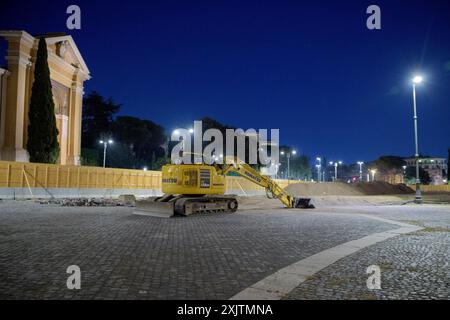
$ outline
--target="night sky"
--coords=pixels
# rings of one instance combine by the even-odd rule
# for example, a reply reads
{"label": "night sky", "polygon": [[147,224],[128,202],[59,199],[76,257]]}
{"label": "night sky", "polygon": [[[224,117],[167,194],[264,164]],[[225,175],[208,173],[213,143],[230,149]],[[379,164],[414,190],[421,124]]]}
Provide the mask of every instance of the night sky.
{"label": "night sky", "polygon": [[[204,116],[210,116],[224,123],[243,128],[279,128],[282,142],[296,147],[301,152],[313,157],[320,155],[350,163],[359,160],[371,160],[383,154],[412,155],[414,151],[412,111],[412,87],[410,80],[415,71],[420,71],[426,80],[417,89],[418,101],[420,145],[422,154],[445,156],[450,143],[450,1],[229,1],[51,1],[16,1],[2,0],[0,4],[0,29],[22,29],[34,35],[49,32],[65,32],[72,35],[91,71],[92,79],[86,82],[85,91],[95,90],[123,105],[121,113],[147,118],[161,124],[167,129],[191,126],[192,121]],[[82,30],[66,30],[66,7],[71,4],[79,4],[82,12]],[[366,7],[374,3],[381,7],[382,29],[373,31],[366,29]],[[5,43],[2,39],[0,46],[0,65],[4,65]]]}

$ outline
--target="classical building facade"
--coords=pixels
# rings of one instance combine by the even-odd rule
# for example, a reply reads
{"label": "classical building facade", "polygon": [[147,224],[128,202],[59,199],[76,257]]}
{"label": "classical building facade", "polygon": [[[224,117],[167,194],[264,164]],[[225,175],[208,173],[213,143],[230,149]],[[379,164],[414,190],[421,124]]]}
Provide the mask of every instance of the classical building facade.
{"label": "classical building facade", "polygon": [[[34,75],[34,66],[36,58],[39,37],[34,37],[24,31],[0,31],[0,36],[7,40],[6,69],[0,69],[0,159],[5,160],[23,162],[28,162],[28,155],[26,150],[28,121],[28,112]],[[59,132],[60,155],[59,164],[65,164],[80,165],[81,137],[81,125],[83,90],[84,81],[90,80],[90,72],[71,36],[60,34],[45,34],[48,51],[48,58],[57,125]]]}
{"label": "classical building facade", "polygon": [[[419,166],[429,173],[431,180],[431,184],[436,185],[441,185],[447,183],[447,178],[448,166],[446,158],[438,157],[424,157],[419,159]],[[405,161],[408,166],[416,167],[416,158],[406,158]]]}

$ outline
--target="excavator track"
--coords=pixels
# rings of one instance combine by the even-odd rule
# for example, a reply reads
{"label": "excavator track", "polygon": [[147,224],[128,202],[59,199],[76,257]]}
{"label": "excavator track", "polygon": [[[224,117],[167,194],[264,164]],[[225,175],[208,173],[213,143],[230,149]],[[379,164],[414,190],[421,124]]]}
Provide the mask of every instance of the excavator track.
{"label": "excavator track", "polygon": [[153,197],[136,201],[136,208],[134,214],[161,217],[186,216],[193,214],[210,213],[234,213],[238,208],[238,202],[234,197],[228,196],[209,196],[169,195],[165,195],[161,197]]}
{"label": "excavator track", "polygon": [[180,199],[175,202],[175,214],[178,215],[185,216],[193,214],[208,213],[233,213],[237,211],[238,205],[236,198],[228,197],[206,196],[200,197],[184,197]]}

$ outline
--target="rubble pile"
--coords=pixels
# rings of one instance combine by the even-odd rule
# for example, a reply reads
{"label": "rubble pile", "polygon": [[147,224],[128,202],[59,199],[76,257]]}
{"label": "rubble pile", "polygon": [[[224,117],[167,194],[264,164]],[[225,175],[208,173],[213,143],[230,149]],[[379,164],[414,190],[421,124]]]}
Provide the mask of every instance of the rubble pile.
{"label": "rubble pile", "polygon": [[103,207],[114,206],[133,206],[134,204],[129,201],[124,201],[120,199],[102,198],[67,198],[59,199],[53,198],[55,199],[48,199],[38,201],[42,204],[53,204],[63,206],[85,206],[94,207],[99,206]]}

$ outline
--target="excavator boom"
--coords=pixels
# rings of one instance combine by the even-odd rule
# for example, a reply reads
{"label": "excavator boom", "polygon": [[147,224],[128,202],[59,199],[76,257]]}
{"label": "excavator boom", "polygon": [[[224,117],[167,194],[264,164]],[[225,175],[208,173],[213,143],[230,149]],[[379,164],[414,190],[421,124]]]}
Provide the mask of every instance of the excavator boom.
{"label": "excavator boom", "polygon": [[282,188],[272,179],[270,177],[263,175],[249,165],[245,163],[240,161],[236,158],[232,159],[227,159],[233,164],[223,164],[219,170],[218,173],[225,175],[230,172],[234,172],[238,174],[244,178],[260,186],[265,188],[268,197],[279,199],[287,208],[315,208],[310,202],[311,199],[307,198],[296,198],[290,195]]}

